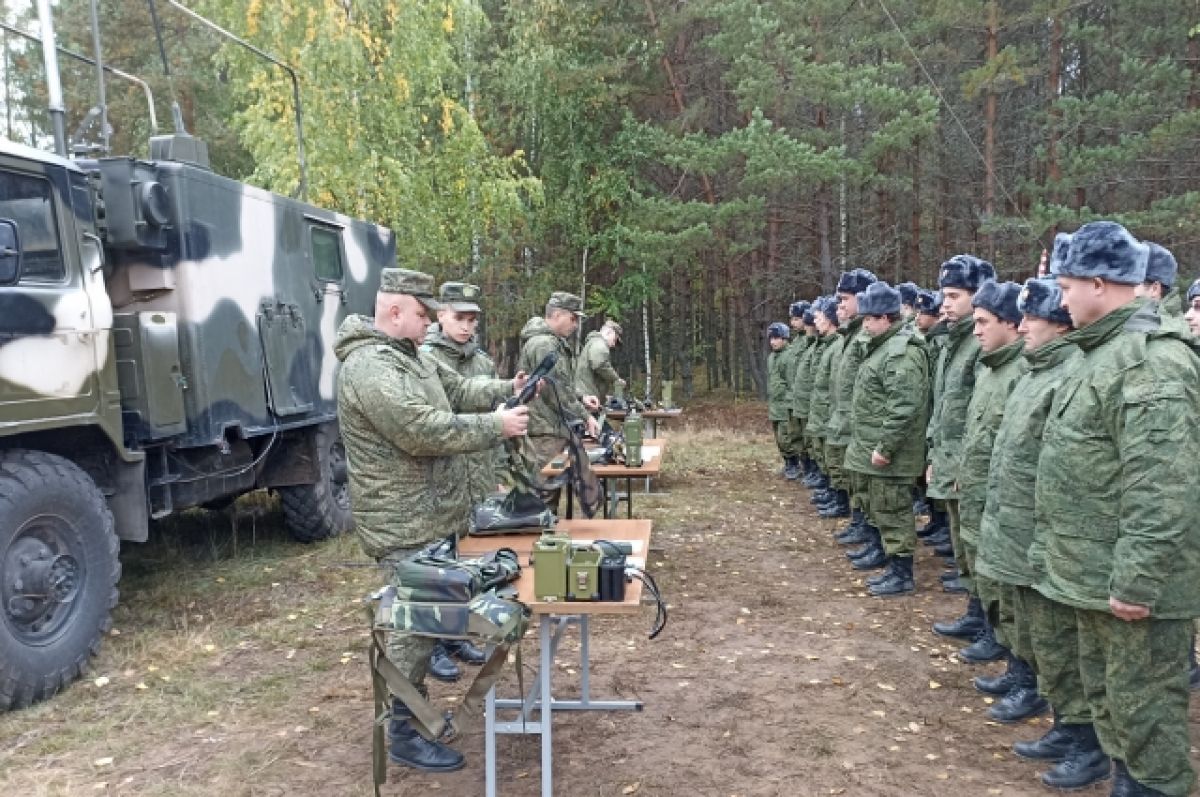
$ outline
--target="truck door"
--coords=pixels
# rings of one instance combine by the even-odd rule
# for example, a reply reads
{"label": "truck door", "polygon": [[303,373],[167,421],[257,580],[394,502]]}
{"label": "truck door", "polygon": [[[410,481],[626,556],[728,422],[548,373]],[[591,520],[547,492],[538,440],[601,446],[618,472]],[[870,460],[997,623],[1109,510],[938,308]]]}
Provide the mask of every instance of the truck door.
{"label": "truck door", "polygon": [[70,199],[70,187],[67,169],[56,164],[35,162],[8,155],[0,157],[0,219],[7,219],[16,226],[21,263],[17,282],[0,286],[0,430],[12,432],[15,427],[32,429],[86,422],[97,413],[99,385],[96,340],[98,333],[81,269]]}

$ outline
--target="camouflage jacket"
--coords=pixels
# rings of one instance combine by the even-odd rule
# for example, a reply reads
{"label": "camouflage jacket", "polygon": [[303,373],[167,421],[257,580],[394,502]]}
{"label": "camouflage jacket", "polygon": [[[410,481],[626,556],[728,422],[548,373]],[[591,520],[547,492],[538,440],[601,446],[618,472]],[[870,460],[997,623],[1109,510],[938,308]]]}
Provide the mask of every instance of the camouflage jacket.
{"label": "camouflage jacket", "polygon": [[809,409],[812,385],[812,377],[814,366],[820,353],[818,342],[819,338],[815,336],[803,335],[801,347],[796,359],[791,381],[792,389],[792,412],[795,417],[807,418]]}
{"label": "camouflage jacket", "polygon": [[[497,371],[493,360],[474,340],[462,345],[443,334],[436,323],[429,328],[421,351],[464,378],[482,377],[497,378]],[[477,502],[496,492],[497,486],[504,481],[503,464],[506,460],[504,444],[499,444],[489,450],[464,455],[469,463],[467,472],[469,493],[473,501]]]}
{"label": "camouflage jacket", "polygon": [[1200,616],[1200,528],[1194,521],[1194,505],[1200,490],[1200,470],[1190,466],[1200,448],[1200,362],[1189,341],[1164,328],[1154,305],[1136,300],[1069,336],[1084,353],[1076,370],[1056,393],[1045,428],[1035,487],[1037,589],[1052,600],[1087,610],[1109,611],[1108,597],[1150,607],[1154,619],[1187,619]]}
{"label": "camouflage jacket", "polygon": [[927,434],[929,444],[928,459],[933,468],[933,481],[926,487],[929,498],[946,499],[958,499],[955,485],[968,407],[975,384],[975,376],[980,348],[973,335],[974,319],[964,319],[950,327],[938,359],[935,381],[933,408]]}
{"label": "camouflage jacket", "polygon": [[830,417],[827,423],[827,443],[839,446],[848,446],[851,439],[850,417],[856,373],[866,354],[866,336],[861,331],[863,318],[858,316],[837,330],[841,340],[841,350],[831,378],[831,404]]}
{"label": "camouflage jacket", "polygon": [[582,347],[576,369],[576,389],[581,396],[594,395],[602,402],[613,393],[619,377],[611,362],[611,350],[599,331],[592,331],[586,338]]}
{"label": "camouflage jacket", "polygon": [[[365,554],[378,558],[399,549],[412,548],[465,529],[471,502],[467,487],[467,461],[463,454],[490,449],[502,440],[500,415],[486,410],[512,392],[512,382],[482,378],[464,379],[419,352],[413,341],[393,339],[376,330],[370,318],[350,314],[340,326],[334,350],[341,364],[337,380],[338,416],[348,462],[350,492],[356,532]],[[479,410],[483,414],[455,414]]]}
{"label": "camouflage jacket", "polygon": [[[914,482],[925,466],[925,430],[928,420],[928,362],[923,343],[903,321],[897,321],[886,333],[865,341],[866,357],[858,368],[853,393],[850,422],[852,439],[845,456],[845,469],[874,476],[905,478]],[[889,459],[890,464],[881,468],[871,465],[874,450]]]}
{"label": "camouflage jacket", "polygon": [[1158,305],[1158,313],[1162,320],[1163,329],[1179,333],[1185,337],[1190,336],[1190,329],[1184,317],[1185,310],[1184,303],[1184,298],[1177,286],[1166,293]]}
{"label": "camouflage jacket", "polygon": [[986,354],[980,355],[975,384],[968,407],[960,448],[960,456],[957,472],[957,485],[962,498],[971,498],[981,510],[986,497],[987,481],[996,433],[1005,414],[1007,401],[1015,383],[1029,369],[1023,356],[1024,340],[1019,337],[1013,342]]}
{"label": "camouflage jacket", "polygon": [[988,475],[986,503],[981,523],[976,569],[979,574],[1004,583],[1029,586],[1034,582],[1034,573],[1029,564],[1030,547],[1035,538],[1034,489],[1038,460],[1042,447],[1043,429],[1055,394],[1076,366],[1081,355],[1078,349],[1069,339],[1061,338],[1044,344],[1034,351],[1023,353],[1029,370],[1019,378],[1013,387],[996,435]]}
{"label": "camouflage jacket", "polygon": [[790,416],[790,381],[788,347],[778,351],[771,351],[768,355],[767,363],[768,389],[768,416],[770,421],[787,421]]}
{"label": "camouflage jacket", "polygon": [[841,337],[835,334],[819,337],[815,347],[813,368],[811,369],[812,383],[806,436],[822,439],[826,438],[826,426],[830,411],[830,397],[833,369],[837,361],[836,356],[840,347]]}
{"label": "camouflage jacket", "polygon": [[583,420],[588,413],[580,401],[581,395],[577,392],[575,383],[576,355],[570,343],[553,332],[542,317],[536,315],[526,323],[521,333],[522,346],[518,360],[518,370],[530,374],[551,351],[558,351],[559,357],[552,373],[553,384],[544,384],[539,396],[530,403],[529,428],[527,433],[531,436],[554,436],[566,439],[570,434],[561,415],[565,413],[568,420]]}

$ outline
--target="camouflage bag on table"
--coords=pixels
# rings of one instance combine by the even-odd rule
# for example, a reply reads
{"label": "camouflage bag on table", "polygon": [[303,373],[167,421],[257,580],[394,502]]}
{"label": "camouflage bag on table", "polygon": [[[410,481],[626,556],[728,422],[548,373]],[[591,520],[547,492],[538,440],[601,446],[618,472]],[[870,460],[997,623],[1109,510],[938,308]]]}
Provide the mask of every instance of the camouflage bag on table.
{"label": "camouflage bag on table", "polygon": [[[376,794],[386,779],[386,748],[384,725],[390,718],[389,692],[406,705],[413,715],[410,723],[424,738],[450,740],[462,733],[466,723],[479,716],[484,699],[501,674],[509,649],[523,637],[532,612],[516,600],[511,583],[520,576],[518,554],[507,548],[477,559],[459,559],[426,550],[395,563],[393,582],[370,597],[372,644],[370,654],[376,721],[373,737],[373,757]],[[386,638],[389,633],[478,641],[492,649],[453,716],[442,712],[388,660]],[[518,677],[520,681],[520,658],[518,650]]]}
{"label": "camouflage bag on table", "polygon": [[487,536],[505,534],[539,532],[556,524],[556,516],[539,496],[515,487],[506,494],[492,496],[473,506],[468,522],[468,533],[473,536]]}

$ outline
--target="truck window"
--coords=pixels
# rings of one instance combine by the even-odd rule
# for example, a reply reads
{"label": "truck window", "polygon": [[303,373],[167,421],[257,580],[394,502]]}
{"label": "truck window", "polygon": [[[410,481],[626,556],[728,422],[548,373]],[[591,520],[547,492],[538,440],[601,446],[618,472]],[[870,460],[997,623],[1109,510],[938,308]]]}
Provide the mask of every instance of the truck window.
{"label": "truck window", "polygon": [[341,243],[339,230],[310,224],[310,242],[312,259],[317,279],[328,282],[340,282],[343,274]]}
{"label": "truck window", "polygon": [[22,252],[22,282],[57,282],[65,278],[65,268],[57,230],[57,222],[50,183],[45,178],[0,170],[0,217],[14,221],[18,228]]}

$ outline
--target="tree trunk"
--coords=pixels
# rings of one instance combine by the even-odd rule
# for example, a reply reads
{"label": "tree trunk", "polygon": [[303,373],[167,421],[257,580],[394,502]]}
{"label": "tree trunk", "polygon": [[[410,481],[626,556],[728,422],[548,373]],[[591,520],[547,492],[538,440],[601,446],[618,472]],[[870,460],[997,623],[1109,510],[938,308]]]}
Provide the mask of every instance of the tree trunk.
{"label": "tree trunk", "polygon": [[[1049,70],[1047,79],[1048,123],[1047,154],[1047,178],[1051,185],[1049,196],[1052,202],[1057,192],[1057,184],[1061,179],[1061,170],[1058,160],[1057,150],[1060,133],[1061,110],[1058,105],[1061,89],[1061,73],[1063,26],[1061,14],[1056,14],[1052,21],[1049,51]],[[1189,53],[1191,45],[1189,38]]]}
{"label": "tree trunk", "polygon": [[[993,85],[989,83],[985,97],[985,109],[984,118],[985,124],[984,147],[985,173],[983,207],[984,219],[989,222],[995,217],[996,176],[995,171],[995,135],[997,108],[997,96]],[[998,12],[995,0],[989,0],[986,34],[986,61],[991,64],[998,56]],[[993,235],[989,231],[984,238],[989,260],[995,260],[995,243]]]}
{"label": "tree trunk", "polygon": [[921,199],[921,168],[920,145],[918,140],[913,143],[912,160],[912,191],[910,225],[910,234],[908,264],[908,273],[916,279],[921,267],[922,208]]}

